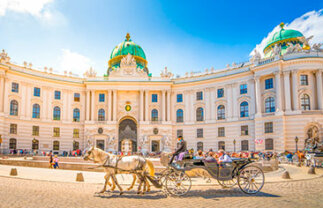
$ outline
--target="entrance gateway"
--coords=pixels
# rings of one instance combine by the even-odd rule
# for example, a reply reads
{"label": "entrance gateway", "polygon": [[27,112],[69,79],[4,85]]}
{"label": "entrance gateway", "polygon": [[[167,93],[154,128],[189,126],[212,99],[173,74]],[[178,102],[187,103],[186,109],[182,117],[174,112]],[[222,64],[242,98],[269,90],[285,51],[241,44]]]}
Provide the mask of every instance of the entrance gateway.
{"label": "entrance gateway", "polygon": [[136,152],[137,150],[137,125],[135,121],[130,118],[129,118],[122,120],[119,125],[119,135],[118,146],[118,150],[124,152]]}

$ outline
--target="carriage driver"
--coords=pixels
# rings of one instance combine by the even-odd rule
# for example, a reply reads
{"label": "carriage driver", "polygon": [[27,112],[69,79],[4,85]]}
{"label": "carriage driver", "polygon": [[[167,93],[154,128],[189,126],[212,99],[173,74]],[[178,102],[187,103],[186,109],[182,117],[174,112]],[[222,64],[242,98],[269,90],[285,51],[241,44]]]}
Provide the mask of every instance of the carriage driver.
{"label": "carriage driver", "polygon": [[183,159],[185,154],[187,150],[187,146],[185,141],[184,141],[182,136],[179,136],[178,139],[179,146],[178,147],[173,154],[170,160],[169,164],[173,164],[172,163],[174,159],[176,155],[178,161]]}

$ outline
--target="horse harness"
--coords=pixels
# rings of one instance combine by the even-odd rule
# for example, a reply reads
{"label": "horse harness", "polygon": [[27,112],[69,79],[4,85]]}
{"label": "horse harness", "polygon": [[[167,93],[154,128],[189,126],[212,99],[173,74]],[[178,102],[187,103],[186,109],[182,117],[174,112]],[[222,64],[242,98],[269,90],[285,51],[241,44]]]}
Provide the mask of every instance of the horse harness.
{"label": "horse harness", "polygon": [[126,170],[119,168],[118,169],[118,165],[119,161],[125,156],[117,156],[116,163],[115,165],[110,165],[108,159],[109,161],[109,157],[107,155],[107,159],[106,157],[105,161],[102,166],[104,167],[113,168],[115,172],[116,175],[118,171],[122,171],[132,173],[137,173],[137,171],[142,170],[140,166],[140,161],[138,161],[138,164],[137,164],[135,169],[133,170]]}

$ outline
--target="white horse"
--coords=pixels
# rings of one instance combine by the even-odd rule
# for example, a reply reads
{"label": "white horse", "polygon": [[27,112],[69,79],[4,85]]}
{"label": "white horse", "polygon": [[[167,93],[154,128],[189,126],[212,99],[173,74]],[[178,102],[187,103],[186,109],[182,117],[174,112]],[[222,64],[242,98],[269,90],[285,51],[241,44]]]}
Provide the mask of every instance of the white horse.
{"label": "white horse", "polygon": [[138,195],[140,193],[142,182],[144,183],[144,188],[142,194],[146,190],[146,186],[149,192],[150,186],[144,174],[147,169],[150,175],[150,176],[154,176],[154,172],[155,172],[153,164],[151,161],[140,156],[126,156],[122,157],[108,153],[107,153],[100,149],[94,147],[90,147],[86,152],[83,158],[85,160],[90,160],[101,165],[106,173],[105,177],[105,183],[103,189],[98,193],[105,193],[107,185],[111,186],[109,182],[110,176],[112,179],[112,185],[111,191],[114,191],[116,184],[120,191],[120,195],[122,195],[123,191],[116,178],[116,174],[125,173],[129,173],[133,174],[134,178],[132,184],[128,189],[128,191],[132,189],[135,183],[137,175],[140,180],[138,191]]}

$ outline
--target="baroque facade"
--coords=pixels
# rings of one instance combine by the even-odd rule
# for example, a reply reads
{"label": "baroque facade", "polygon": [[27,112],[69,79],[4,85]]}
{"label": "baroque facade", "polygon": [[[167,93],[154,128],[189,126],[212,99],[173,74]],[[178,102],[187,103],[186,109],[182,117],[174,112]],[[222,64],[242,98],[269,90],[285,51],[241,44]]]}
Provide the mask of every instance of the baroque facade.
{"label": "baroque facade", "polygon": [[93,69],[88,70],[82,79],[66,72],[62,75],[54,74],[51,69],[45,67],[43,71],[33,69],[31,64],[25,62],[22,66],[12,63],[7,53],[1,52],[0,73],[0,132],[2,140],[1,151],[7,152],[13,149],[21,149],[60,152],[86,148],[88,140],[107,151],[150,151],[155,152],[174,149],[176,145],[176,137],[182,135],[187,142],[189,148],[208,150],[210,148],[217,150],[221,148],[230,151],[274,151],[295,150],[295,138],[298,137],[298,148],[304,148],[304,141],[313,135],[308,133],[315,129],[316,135],[322,143],[323,131],[323,96],[322,91],[323,53],[318,44],[310,47],[307,39],[298,31],[285,29],[281,24],[281,30],[274,35],[264,50],[264,58],[256,51],[250,61],[244,63],[228,65],[225,69],[219,70],[211,69],[201,73],[187,73],[182,77],[174,78],[172,73],[165,68],[158,77],[154,77],[149,73],[146,57],[142,48],[131,40],[129,36],[112,50],[107,73],[100,78]]}

